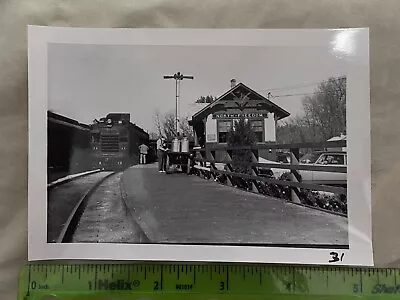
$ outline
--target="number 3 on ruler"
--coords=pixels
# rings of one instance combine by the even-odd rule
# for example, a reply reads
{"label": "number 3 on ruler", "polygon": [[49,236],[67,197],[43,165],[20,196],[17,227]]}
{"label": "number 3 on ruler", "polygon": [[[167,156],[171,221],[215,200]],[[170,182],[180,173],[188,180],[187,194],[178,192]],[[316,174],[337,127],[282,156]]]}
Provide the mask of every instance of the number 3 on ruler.
{"label": "number 3 on ruler", "polygon": [[341,253],[340,257],[339,258],[339,253],[335,252],[330,252],[331,260],[330,258],[329,263],[335,263],[333,262],[343,261],[344,253]]}

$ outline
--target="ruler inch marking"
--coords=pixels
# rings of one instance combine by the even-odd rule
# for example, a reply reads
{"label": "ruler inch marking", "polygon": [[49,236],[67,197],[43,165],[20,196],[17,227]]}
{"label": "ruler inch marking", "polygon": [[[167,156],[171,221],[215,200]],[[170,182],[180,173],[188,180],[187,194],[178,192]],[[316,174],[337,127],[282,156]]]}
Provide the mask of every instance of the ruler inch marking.
{"label": "ruler inch marking", "polygon": [[30,294],[31,278],[31,266],[33,265],[29,265],[28,270],[28,281],[27,296],[31,295]]}
{"label": "ruler inch marking", "polygon": [[65,269],[66,268],[62,267],[62,274],[61,283],[64,283],[64,273]]}
{"label": "ruler inch marking", "polygon": [[97,265],[95,265],[94,268],[94,285],[96,291],[97,289]]}
{"label": "ruler inch marking", "polygon": [[292,292],[295,292],[296,286],[296,280],[295,275],[296,277],[295,271],[293,268],[292,273],[292,284],[293,288]]}
{"label": "ruler inch marking", "polygon": [[229,268],[226,268],[226,289],[228,292],[229,288]]}
{"label": "ruler inch marking", "polygon": [[326,271],[326,285],[327,289],[329,286],[329,273],[330,272]]}
{"label": "ruler inch marking", "polygon": [[164,281],[163,274],[163,268],[161,268],[160,275],[160,289],[163,290],[163,279]]}

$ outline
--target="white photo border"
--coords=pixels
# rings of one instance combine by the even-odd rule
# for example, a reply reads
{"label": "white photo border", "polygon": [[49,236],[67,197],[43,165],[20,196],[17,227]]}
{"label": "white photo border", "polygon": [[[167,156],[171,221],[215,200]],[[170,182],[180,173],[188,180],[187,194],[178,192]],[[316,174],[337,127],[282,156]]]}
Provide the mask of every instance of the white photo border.
{"label": "white photo border", "polygon": [[[28,26],[29,147],[28,178],[28,260],[70,259],[160,261],[270,263],[305,264],[330,264],[331,252],[344,253],[343,260],[335,264],[346,265],[373,266],[373,259],[371,213],[370,97],[369,55],[369,28],[333,29],[274,29],[270,30],[258,29],[113,29]],[[272,247],[187,245],[141,244],[103,244],[99,243],[71,244],[47,243],[47,119],[48,93],[47,66],[48,62],[47,49],[48,43],[94,44],[119,45],[229,46],[300,47],[324,47],[334,55],[348,62],[347,79],[347,148],[349,160],[348,169],[348,232],[349,249],[283,248]]]}

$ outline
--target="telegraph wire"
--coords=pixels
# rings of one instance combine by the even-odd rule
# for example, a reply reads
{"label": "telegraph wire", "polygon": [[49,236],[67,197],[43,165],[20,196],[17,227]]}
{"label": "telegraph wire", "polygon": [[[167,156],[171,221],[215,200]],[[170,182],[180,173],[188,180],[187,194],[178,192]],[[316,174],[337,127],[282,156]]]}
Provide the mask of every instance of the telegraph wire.
{"label": "telegraph wire", "polygon": [[[330,94],[333,92],[327,91],[325,92],[320,92],[302,93],[293,94],[277,95],[275,96],[270,93],[267,94],[270,95],[271,98],[280,98],[284,97],[301,96],[308,96],[322,94]],[[336,90],[336,92],[339,92],[339,90]]]}
{"label": "telegraph wire", "polygon": [[[278,91],[289,90],[298,88],[302,88],[320,84],[325,82],[329,82],[329,78],[328,80],[324,80],[306,83],[283,87],[278,88],[262,89],[256,91],[259,92],[263,92]],[[347,77],[345,76],[338,76],[336,77],[332,77],[330,78],[337,79],[343,79]]]}

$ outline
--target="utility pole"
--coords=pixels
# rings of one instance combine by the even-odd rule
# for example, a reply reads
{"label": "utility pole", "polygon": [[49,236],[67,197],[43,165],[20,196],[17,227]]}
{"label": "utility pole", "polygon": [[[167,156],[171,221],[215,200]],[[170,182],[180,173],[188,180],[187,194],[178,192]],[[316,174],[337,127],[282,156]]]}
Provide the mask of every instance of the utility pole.
{"label": "utility pole", "polygon": [[179,72],[178,72],[173,75],[166,75],[162,77],[165,79],[173,79],[175,80],[176,96],[176,116],[175,125],[177,137],[179,134],[179,107],[180,87],[180,81],[184,80],[185,79],[192,79],[193,81],[194,77],[192,76],[185,76]]}

